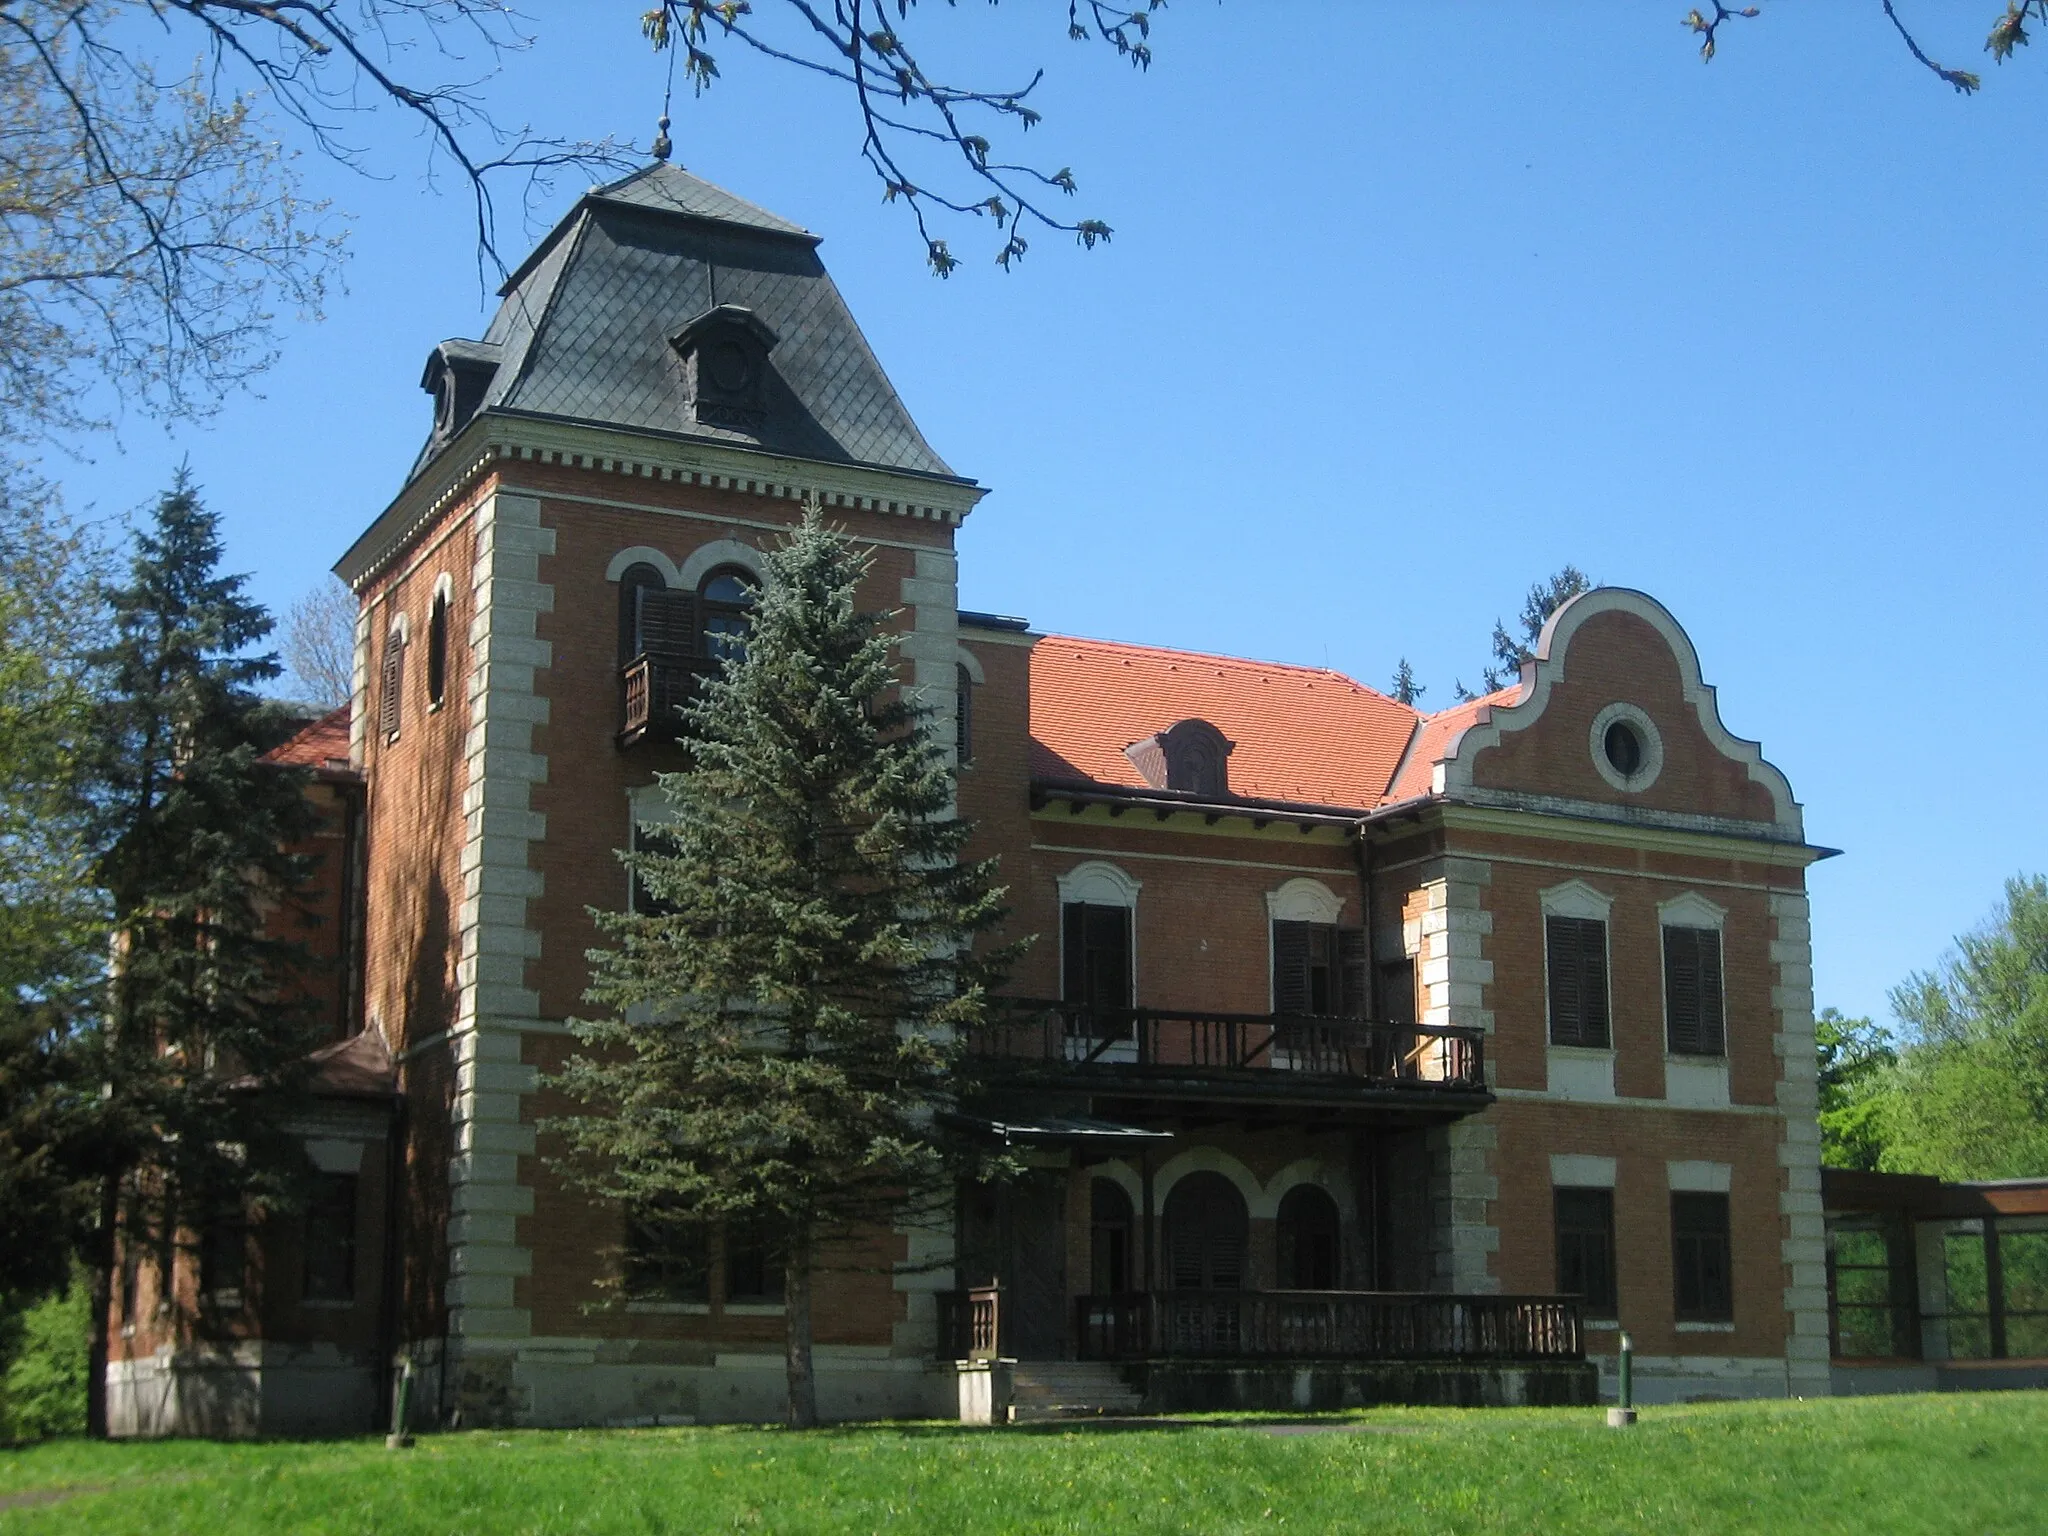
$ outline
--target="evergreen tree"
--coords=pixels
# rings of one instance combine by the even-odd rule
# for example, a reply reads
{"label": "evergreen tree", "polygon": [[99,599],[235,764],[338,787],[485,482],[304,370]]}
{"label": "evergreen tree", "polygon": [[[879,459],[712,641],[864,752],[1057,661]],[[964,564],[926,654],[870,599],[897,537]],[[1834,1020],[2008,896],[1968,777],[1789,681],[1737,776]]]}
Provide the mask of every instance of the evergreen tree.
{"label": "evergreen tree", "polygon": [[559,1165],[584,1187],[620,1203],[639,1231],[684,1247],[716,1226],[766,1232],[784,1260],[789,1423],[817,1422],[811,1351],[811,1278],[861,1228],[934,1214],[973,1153],[948,1137],[942,1112],[961,1092],[959,1033],[982,1017],[985,993],[1010,951],[970,949],[1003,915],[992,862],[959,862],[970,826],[952,815],[954,780],[921,706],[900,697],[883,616],[855,609],[865,558],[813,513],[768,559],[747,643],[689,709],[691,767],[661,779],[670,820],[642,829],[651,846],[624,857],[655,911],[598,916],[615,947],[594,951],[590,1000],[613,1010],[610,1019],[573,1025],[592,1055],[574,1057],[556,1082],[583,1110],[551,1123],[570,1149]]}
{"label": "evergreen tree", "polygon": [[[1504,623],[1497,618],[1491,639],[1493,662],[1482,669],[1482,694],[1495,692],[1517,679],[1523,662],[1530,658],[1548,617],[1568,600],[1590,589],[1596,584],[1575,566],[1568,564],[1543,581],[1529,587],[1519,618],[1519,635],[1510,633]],[[1462,701],[1477,697],[1459,679],[1455,684],[1455,695]]]}
{"label": "evergreen tree", "polygon": [[219,1223],[231,1232],[292,1196],[305,1165],[302,1147],[285,1129],[316,1037],[310,1012],[290,1001],[289,981],[304,959],[299,944],[265,935],[265,906],[293,907],[310,871],[307,860],[285,850],[313,829],[303,774],[260,761],[289,724],[256,690],[280,674],[274,657],[252,653],[273,627],[263,609],[243,595],[243,577],[221,574],[219,526],[182,470],[137,541],[127,583],[110,592],[114,637],[96,658],[104,687],[97,720],[101,830],[98,881],[109,903],[115,941],[106,1008],[81,1045],[88,1079],[102,1087],[80,1162],[97,1195],[97,1220],[87,1258],[93,1278],[90,1428],[103,1434],[107,1313],[118,1238],[167,1247]]}
{"label": "evergreen tree", "polygon": [[1417,708],[1420,699],[1427,691],[1426,686],[1417,683],[1409,660],[1404,656],[1399,661],[1391,689],[1391,697],[1402,704]]}

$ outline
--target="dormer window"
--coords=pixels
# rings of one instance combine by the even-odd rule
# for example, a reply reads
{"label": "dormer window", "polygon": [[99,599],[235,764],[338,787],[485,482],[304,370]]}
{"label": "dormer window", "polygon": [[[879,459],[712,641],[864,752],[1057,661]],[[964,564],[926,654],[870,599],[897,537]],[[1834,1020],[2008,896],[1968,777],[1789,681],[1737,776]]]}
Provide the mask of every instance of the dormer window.
{"label": "dormer window", "polygon": [[1126,755],[1151,787],[1194,794],[1215,800],[1229,795],[1227,760],[1235,746],[1217,727],[1201,719],[1188,719],[1126,748]]}
{"label": "dormer window", "polygon": [[497,344],[453,338],[440,344],[427,360],[421,382],[421,388],[435,398],[434,439],[446,441],[462,429],[479,409],[497,371],[500,349]]}
{"label": "dormer window", "polygon": [[757,435],[765,421],[770,352],[777,342],[777,334],[746,307],[722,304],[691,321],[671,341],[683,361],[685,396],[697,424]]}

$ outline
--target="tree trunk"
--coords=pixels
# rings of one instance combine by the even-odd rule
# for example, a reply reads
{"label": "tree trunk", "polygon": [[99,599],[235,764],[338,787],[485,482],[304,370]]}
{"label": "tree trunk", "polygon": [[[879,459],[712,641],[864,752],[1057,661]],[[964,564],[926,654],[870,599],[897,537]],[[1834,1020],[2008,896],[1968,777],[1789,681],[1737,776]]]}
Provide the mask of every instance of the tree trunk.
{"label": "tree trunk", "polygon": [[109,1359],[109,1333],[112,1281],[116,1261],[120,1176],[111,1172],[103,1180],[100,1202],[99,1225],[93,1240],[90,1271],[90,1342],[87,1389],[88,1434],[95,1438],[106,1438],[108,1429],[106,1381]]}
{"label": "tree trunk", "polygon": [[805,1429],[817,1426],[818,1416],[812,1354],[811,1273],[811,1227],[808,1218],[794,1222],[785,1273],[785,1335],[788,1394],[787,1421],[790,1428]]}

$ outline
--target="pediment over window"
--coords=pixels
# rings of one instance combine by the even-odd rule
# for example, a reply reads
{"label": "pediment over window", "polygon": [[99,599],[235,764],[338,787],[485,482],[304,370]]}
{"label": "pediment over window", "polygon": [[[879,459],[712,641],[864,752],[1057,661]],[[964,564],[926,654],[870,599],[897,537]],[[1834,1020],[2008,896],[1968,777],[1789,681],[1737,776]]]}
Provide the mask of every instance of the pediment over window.
{"label": "pediment over window", "polygon": [[1125,748],[1125,754],[1150,787],[1219,798],[1229,795],[1228,758],[1236,746],[1214,725],[1202,719],[1187,719]]}
{"label": "pediment over window", "polygon": [[694,319],[671,339],[683,362],[686,404],[698,424],[758,435],[765,423],[770,353],[778,341],[776,332],[746,307],[728,304],[715,307]]}

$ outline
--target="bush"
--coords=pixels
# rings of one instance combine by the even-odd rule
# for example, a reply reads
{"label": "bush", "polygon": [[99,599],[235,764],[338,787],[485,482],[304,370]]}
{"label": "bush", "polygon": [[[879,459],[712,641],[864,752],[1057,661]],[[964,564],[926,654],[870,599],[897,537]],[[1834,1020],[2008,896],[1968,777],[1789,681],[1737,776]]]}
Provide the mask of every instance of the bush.
{"label": "bush", "polygon": [[7,1329],[13,1345],[0,1389],[0,1442],[17,1442],[85,1432],[89,1349],[89,1286],[79,1277],[63,1292],[36,1304],[10,1321]]}

